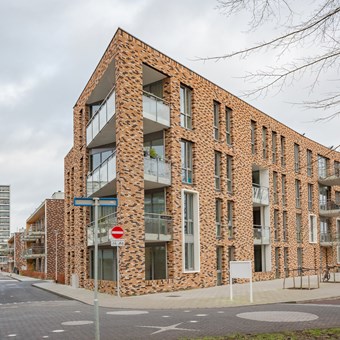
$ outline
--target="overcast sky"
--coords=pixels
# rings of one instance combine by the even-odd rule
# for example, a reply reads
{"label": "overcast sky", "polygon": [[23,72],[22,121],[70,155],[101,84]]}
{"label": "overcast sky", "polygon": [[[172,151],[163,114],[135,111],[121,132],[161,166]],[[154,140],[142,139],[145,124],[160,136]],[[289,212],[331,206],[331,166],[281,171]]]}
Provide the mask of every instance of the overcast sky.
{"label": "overcast sky", "polygon": [[[248,85],[239,77],[249,70],[256,70],[266,61],[274,61],[271,53],[255,55],[245,60],[236,59],[216,62],[202,62],[194,59],[198,56],[203,57],[217,55],[232,51],[269,37],[273,31],[264,27],[255,34],[246,33],[248,18],[240,16],[228,18],[220,13],[214,0],[31,0],[2,0],[0,6],[0,38],[2,45],[0,57],[0,110],[1,114],[0,135],[0,184],[11,184],[11,230],[15,231],[25,226],[25,222],[44,199],[51,197],[52,193],[63,189],[63,160],[72,145],[72,108],[118,27],[123,29],[236,95],[241,95]],[[278,94],[273,92],[265,97],[246,99],[249,103],[283,123],[326,146],[339,145],[339,118],[327,123],[317,123],[310,122],[324,113],[307,111],[290,103],[299,101],[302,95],[308,93],[307,83],[303,79]],[[334,84],[327,80],[320,85],[311,96],[330,90]]]}

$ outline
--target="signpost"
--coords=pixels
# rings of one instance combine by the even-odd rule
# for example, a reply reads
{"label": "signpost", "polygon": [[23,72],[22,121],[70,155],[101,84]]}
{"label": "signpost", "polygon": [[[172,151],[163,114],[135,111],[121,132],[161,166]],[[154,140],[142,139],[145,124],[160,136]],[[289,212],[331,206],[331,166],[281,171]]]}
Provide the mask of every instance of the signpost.
{"label": "signpost", "polygon": [[252,261],[230,261],[229,263],[229,267],[230,289],[230,300],[233,300],[233,291],[232,287],[233,279],[236,278],[246,278],[250,280],[250,302],[253,303],[253,299],[252,278]]}
{"label": "signpost", "polygon": [[116,247],[117,247],[117,296],[120,297],[120,282],[119,257],[119,247],[125,245],[125,240],[120,238],[122,238],[124,234],[124,229],[120,226],[114,226],[110,231],[109,237],[111,240],[111,246]]}
{"label": "signpost", "polygon": [[99,198],[75,197],[73,202],[74,206],[94,206],[94,218],[95,222],[94,231],[94,275],[94,297],[95,319],[95,339],[100,340],[99,318],[98,293],[98,206],[111,206],[118,207],[118,198]]}

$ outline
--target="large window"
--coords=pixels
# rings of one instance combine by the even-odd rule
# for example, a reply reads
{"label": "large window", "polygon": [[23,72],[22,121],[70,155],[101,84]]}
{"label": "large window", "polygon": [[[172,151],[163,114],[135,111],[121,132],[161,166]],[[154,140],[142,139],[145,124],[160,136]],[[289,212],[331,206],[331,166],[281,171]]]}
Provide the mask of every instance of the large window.
{"label": "large window", "polygon": [[309,210],[313,210],[313,184],[308,183],[308,208]]}
{"label": "large window", "polygon": [[216,237],[219,238],[223,235],[221,235],[221,230],[222,212],[222,203],[220,199],[216,199],[215,204],[215,214],[216,232]]}
{"label": "large window", "polygon": [[256,152],[256,122],[252,120],[251,123],[251,149],[253,156]]}
{"label": "large window", "polygon": [[102,149],[99,151],[95,149],[92,150],[90,154],[89,161],[89,171],[93,171],[94,170],[98,167],[114,153],[113,148],[112,148],[104,150]]}
{"label": "large window", "polygon": [[262,144],[263,158],[266,159],[268,158],[267,143],[268,143],[267,140],[267,129],[266,127],[262,127]]}
{"label": "large window", "polygon": [[273,174],[273,192],[274,204],[278,204],[278,176],[277,172],[274,171]]}
{"label": "large window", "polygon": [[233,160],[232,156],[227,155],[227,192],[231,194],[233,191],[232,174]]}
{"label": "large window", "polygon": [[320,178],[326,178],[328,174],[328,164],[329,160],[326,158],[322,156],[318,155],[318,174]]}
{"label": "large window", "polygon": [[295,173],[299,173],[300,169],[300,147],[299,145],[295,143],[294,146],[294,165]]}
{"label": "large window", "polygon": [[309,215],[309,242],[312,243],[316,243],[317,241],[317,229],[316,216],[314,215]]}
{"label": "large window", "polygon": [[191,142],[182,140],[181,143],[181,153],[182,173],[182,182],[191,184],[192,182],[192,154],[192,144]]}
{"label": "large window", "polygon": [[280,140],[281,148],[281,157],[280,155],[281,161],[281,166],[284,167],[285,167],[286,164],[285,159],[285,137],[283,136],[282,135]]}
{"label": "large window", "polygon": [[167,272],[166,249],[165,244],[146,244],[145,249],[145,280],[152,280],[167,279]]}
{"label": "large window", "polygon": [[229,238],[233,238],[233,207],[233,203],[232,201],[228,201],[227,204],[227,211],[228,229],[228,236]]}
{"label": "large window", "polygon": [[214,128],[213,126],[214,132],[214,138],[215,140],[219,140],[220,126],[220,104],[214,101],[213,108],[213,122]]}
{"label": "large window", "polygon": [[[98,279],[103,280],[116,281],[117,268],[116,267],[116,247],[112,248],[104,249],[98,248]],[[90,255],[91,260],[90,265],[90,278],[93,279],[94,277],[94,249],[90,249]]]}
{"label": "large window", "polygon": [[199,271],[200,266],[199,253],[200,255],[199,242],[199,220],[198,205],[199,207],[198,198],[198,192],[183,190],[182,193],[183,203],[182,207],[183,207],[182,213],[183,219],[183,242],[184,254],[183,263],[184,271]]}
{"label": "large window", "polygon": [[301,208],[301,181],[296,179],[295,182],[295,186],[296,202],[296,208]]}
{"label": "large window", "polygon": [[180,90],[180,101],[181,121],[181,126],[188,129],[192,129],[192,90],[189,88],[183,85],[181,85]]}
{"label": "large window", "polygon": [[278,219],[278,215],[279,211],[276,209],[274,209],[274,241],[278,241],[279,239],[279,234]]}
{"label": "large window", "polygon": [[276,132],[272,132],[272,163],[275,164],[277,163],[277,134]]}
{"label": "large window", "polygon": [[282,175],[281,178],[281,184],[282,200],[282,204],[284,208],[286,205],[286,175]]}
{"label": "large window", "polygon": [[221,188],[221,153],[215,151],[215,176],[214,174],[215,180],[215,190],[220,190]]}
{"label": "large window", "polygon": [[145,192],[144,201],[144,207],[145,213],[154,214],[164,214],[166,209],[165,206],[165,195],[163,190],[159,190],[161,191],[151,191]]}
{"label": "large window", "polygon": [[282,218],[282,223],[283,235],[282,233],[283,237],[283,241],[286,242],[288,239],[288,224],[287,215],[287,211],[283,211]]}
{"label": "large window", "polygon": [[310,177],[312,177],[313,173],[313,168],[312,151],[308,149],[307,150],[307,175]]}
{"label": "large window", "polygon": [[233,144],[232,143],[232,110],[230,108],[226,107],[226,143],[229,145]]}
{"label": "large window", "polygon": [[298,243],[302,242],[302,215],[300,214],[296,214],[296,239]]}

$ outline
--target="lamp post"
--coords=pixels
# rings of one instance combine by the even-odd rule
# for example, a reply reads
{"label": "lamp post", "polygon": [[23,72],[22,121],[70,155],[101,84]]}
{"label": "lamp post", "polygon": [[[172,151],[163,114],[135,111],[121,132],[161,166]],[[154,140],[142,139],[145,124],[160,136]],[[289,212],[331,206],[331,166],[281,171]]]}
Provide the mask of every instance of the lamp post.
{"label": "lamp post", "polygon": [[57,271],[58,265],[58,230],[55,230],[55,281],[57,284],[58,278],[58,269]]}

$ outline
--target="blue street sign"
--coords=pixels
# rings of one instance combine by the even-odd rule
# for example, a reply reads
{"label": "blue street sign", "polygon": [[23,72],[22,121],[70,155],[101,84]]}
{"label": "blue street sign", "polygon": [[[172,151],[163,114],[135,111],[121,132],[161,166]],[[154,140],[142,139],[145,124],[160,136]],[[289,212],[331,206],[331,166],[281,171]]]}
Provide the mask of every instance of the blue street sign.
{"label": "blue street sign", "polygon": [[118,206],[118,199],[116,198],[102,198],[94,199],[96,198],[79,197],[75,197],[73,203],[74,206],[94,206],[95,204],[96,199],[97,201],[99,206],[114,206],[114,207]]}

